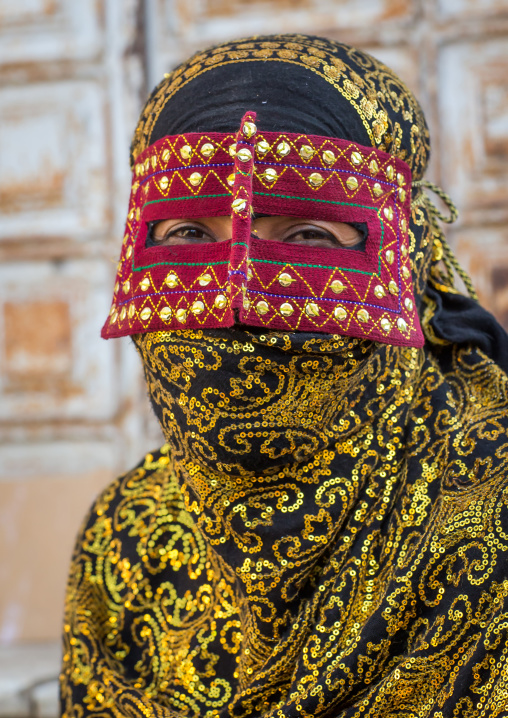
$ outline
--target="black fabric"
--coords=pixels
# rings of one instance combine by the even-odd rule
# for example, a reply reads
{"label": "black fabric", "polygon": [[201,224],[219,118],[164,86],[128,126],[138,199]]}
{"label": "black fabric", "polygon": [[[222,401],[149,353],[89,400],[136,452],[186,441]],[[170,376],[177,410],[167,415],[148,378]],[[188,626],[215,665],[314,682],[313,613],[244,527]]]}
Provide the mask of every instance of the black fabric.
{"label": "black fabric", "polygon": [[217,67],[198,76],[182,87],[164,107],[155,125],[150,140],[151,144],[167,135],[180,134],[187,132],[237,132],[243,113],[250,109],[257,112],[257,125],[262,130],[269,131],[303,133],[347,139],[369,146],[371,141],[358,113],[333,85],[318,76],[309,69],[287,63],[255,61]]}
{"label": "black fabric", "polygon": [[436,309],[430,324],[438,336],[451,343],[460,345],[473,344],[498,364],[508,374],[508,335],[504,329],[491,314],[476,301],[469,297],[455,293],[438,291],[429,284],[427,288],[427,294],[436,303]]}

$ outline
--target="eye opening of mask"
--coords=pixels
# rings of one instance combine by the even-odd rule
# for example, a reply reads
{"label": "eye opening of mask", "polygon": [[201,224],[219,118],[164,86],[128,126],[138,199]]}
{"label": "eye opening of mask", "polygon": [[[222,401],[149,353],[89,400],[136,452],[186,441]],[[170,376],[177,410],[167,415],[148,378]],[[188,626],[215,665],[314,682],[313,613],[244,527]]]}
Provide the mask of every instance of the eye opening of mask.
{"label": "eye opening of mask", "polygon": [[[368,226],[366,222],[349,222],[341,222],[341,224],[346,224],[354,228],[360,236],[360,240],[352,246],[338,246],[329,248],[344,249],[365,252],[366,242],[368,235]],[[156,239],[154,235],[155,228],[162,220],[153,220],[147,222],[147,233],[145,243],[145,248],[165,246],[162,243],[164,239]],[[252,221],[259,219],[273,216],[273,215],[262,213],[254,213],[252,217]],[[253,233],[252,237],[260,236]],[[309,245],[309,249],[312,249],[312,245]],[[301,243],[301,246],[306,244]]]}

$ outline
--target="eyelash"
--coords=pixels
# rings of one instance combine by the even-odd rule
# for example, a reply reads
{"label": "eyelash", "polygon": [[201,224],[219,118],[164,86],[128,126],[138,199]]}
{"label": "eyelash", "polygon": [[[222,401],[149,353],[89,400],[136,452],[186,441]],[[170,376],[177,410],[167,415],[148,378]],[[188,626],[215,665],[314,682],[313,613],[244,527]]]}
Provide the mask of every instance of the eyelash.
{"label": "eyelash", "polygon": [[317,227],[309,227],[305,228],[299,228],[291,232],[285,239],[289,239],[299,234],[306,234],[310,233],[314,234],[318,238],[324,238],[332,240],[334,244],[339,244],[337,238],[331,233],[324,229]]}
{"label": "eyelash", "polygon": [[169,230],[161,237],[157,239],[154,235],[155,224],[151,226],[150,229],[152,236],[153,241],[157,243],[161,243],[175,236],[180,235],[190,230],[200,232],[205,237],[209,237],[211,242],[214,242],[215,240],[206,230],[198,225],[193,225],[189,224],[187,225],[183,225]]}
{"label": "eyelash", "polygon": [[190,225],[186,225],[171,230],[167,232],[164,238],[168,238],[177,235],[182,234],[182,235],[186,232],[193,231],[201,234],[205,236],[211,236],[205,230],[199,227]]}

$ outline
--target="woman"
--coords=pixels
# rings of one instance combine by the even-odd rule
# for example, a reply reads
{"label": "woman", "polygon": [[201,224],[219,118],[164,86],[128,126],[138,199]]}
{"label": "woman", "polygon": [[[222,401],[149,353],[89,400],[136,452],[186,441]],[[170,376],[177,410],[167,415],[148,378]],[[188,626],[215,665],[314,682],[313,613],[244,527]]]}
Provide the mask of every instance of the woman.
{"label": "woman", "polygon": [[78,540],[69,582],[61,701],[65,716],[469,716],[505,715],[508,707],[506,652],[508,577],[504,568],[508,547],[506,335],[487,312],[453,288],[453,258],[435,221],[440,216],[423,190],[429,147],[428,131],[418,102],[392,72],[362,51],[321,38],[281,35],[228,43],[196,55],[160,82],[144,109],[132,145],[133,186],[113,305],[102,336],[132,335],[143,362],[149,394],[168,443],[110,486],[94,504]]}

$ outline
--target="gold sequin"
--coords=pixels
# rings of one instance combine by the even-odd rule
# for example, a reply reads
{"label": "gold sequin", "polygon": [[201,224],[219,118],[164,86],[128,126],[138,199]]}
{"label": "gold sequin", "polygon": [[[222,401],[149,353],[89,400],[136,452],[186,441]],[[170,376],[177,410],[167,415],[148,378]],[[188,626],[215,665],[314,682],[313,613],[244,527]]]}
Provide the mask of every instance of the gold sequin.
{"label": "gold sequin", "polygon": [[278,280],[281,285],[285,287],[286,287],[290,286],[293,282],[298,281],[286,272],[283,272],[283,273],[279,275]]}
{"label": "gold sequin", "polygon": [[276,170],[272,168],[266,168],[262,176],[267,180],[267,181],[272,182],[276,180],[278,176]]}
{"label": "gold sequin", "polygon": [[247,148],[242,147],[236,154],[236,157],[242,162],[248,162],[252,159],[252,155],[251,151]]}
{"label": "gold sequin", "polygon": [[379,171],[379,166],[376,160],[372,159],[369,163],[369,169],[371,173],[371,174],[375,176]]}
{"label": "gold sequin", "polygon": [[443,259],[444,253],[442,244],[440,240],[436,238],[434,241],[432,256],[432,257],[434,261],[439,261]]}
{"label": "gold sequin", "polygon": [[211,157],[209,156],[213,155],[215,149],[213,144],[209,143],[204,143],[201,147],[201,154],[206,157]]}
{"label": "gold sequin", "polygon": [[342,281],[335,279],[337,280],[333,280],[330,286],[332,290],[335,294],[339,294],[343,292],[345,288],[345,286]]}
{"label": "gold sequin", "polygon": [[191,311],[194,315],[198,315],[202,313],[205,309],[205,307],[204,303],[200,300],[196,300],[192,305],[191,307]]}
{"label": "gold sequin", "polygon": [[385,317],[383,317],[380,321],[381,329],[382,327],[383,331],[388,332],[391,330],[392,326],[391,322]]}
{"label": "gold sequin", "polygon": [[319,173],[315,172],[311,173],[309,177],[309,181],[312,186],[317,187],[321,186],[324,180],[323,176]]}
{"label": "gold sequin", "polygon": [[269,143],[264,140],[260,140],[256,145],[256,148],[259,154],[263,155],[267,153],[270,149],[270,147]]}
{"label": "gold sequin", "polygon": [[247,121],[245,122],[244,122],[242,130],[243,130],[243,134],[248,138],[252,137],[257,131],[257,127],[256,126],[253,122]]}
{"label": "gold sequin", "polygon": [[215,307],[219,309],[224,309],[227,305],[227,300],[226,296],[222,294],[218,294],[215,298],[214,303]]}
{"label": "gold sequin", "polygon": [[302,145],[299,150],[299,154],[302,159],[307,160],[311,159],[314,155],[314,151],[312,147],[308,145]]}
{"label": "gold sequin", "polygon": [[232,208],[235,213],[239,213],[245,210],[247,206],[247,203],[245,199],[241,198],[236,198],[232,203]]}
{"label": "gold sequin", "polygon": [[179,282],[179,278],[178,277],[174,272],[171,272],[166,275],[164,282],[169,288],[173,288],[177,286]]}
{"label": "gold sequin", "polygon": [[204,287],[208,285],[212,280],[212,276],[208,273],[205,273],[200,276],[198,280],[200,285]]}

